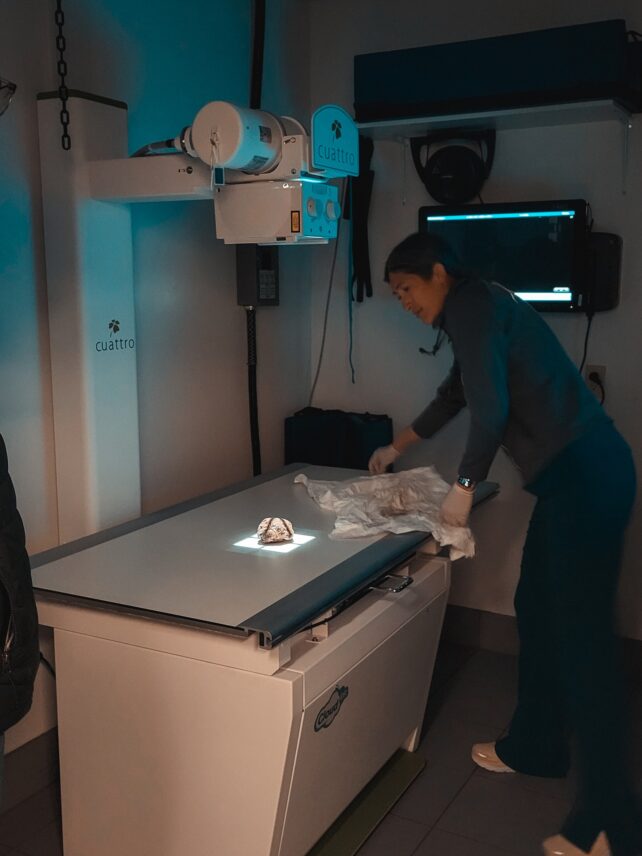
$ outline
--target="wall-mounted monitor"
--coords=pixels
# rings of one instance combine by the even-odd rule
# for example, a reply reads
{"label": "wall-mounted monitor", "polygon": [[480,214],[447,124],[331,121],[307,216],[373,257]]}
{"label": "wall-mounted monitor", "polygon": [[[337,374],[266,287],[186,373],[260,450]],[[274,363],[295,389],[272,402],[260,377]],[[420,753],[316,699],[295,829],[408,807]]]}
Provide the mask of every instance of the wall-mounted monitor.
{"label": "wall-mounted monitor", "polygon": [[446,239],[457,253],[464,267],[471,269],[483,278],[501,283],[541,311],[567,312],[582,311],[586,300],[586,262],[587,250],[586,201],[576,199],[551,201],[449,206],[426,206],[419,209],[419,230],[437,234]]}

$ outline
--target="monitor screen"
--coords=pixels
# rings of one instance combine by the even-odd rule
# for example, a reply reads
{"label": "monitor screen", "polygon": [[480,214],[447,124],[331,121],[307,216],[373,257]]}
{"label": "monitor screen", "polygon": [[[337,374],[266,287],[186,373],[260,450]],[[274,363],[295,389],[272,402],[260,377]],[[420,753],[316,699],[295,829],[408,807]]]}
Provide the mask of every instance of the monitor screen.
{"label": "monitor screen", "polygon": [[549,202],[484,204],[457,207],[435,206],[421,207],[419,214],[419,229],[440,235],[453,247],[465,268],[471,269],[483,278],[501,283],[541,311],[558,311],[565,312],[582,310],[584,300],[584,272],[586,229],[586,202],[582,200],[547,201]]}

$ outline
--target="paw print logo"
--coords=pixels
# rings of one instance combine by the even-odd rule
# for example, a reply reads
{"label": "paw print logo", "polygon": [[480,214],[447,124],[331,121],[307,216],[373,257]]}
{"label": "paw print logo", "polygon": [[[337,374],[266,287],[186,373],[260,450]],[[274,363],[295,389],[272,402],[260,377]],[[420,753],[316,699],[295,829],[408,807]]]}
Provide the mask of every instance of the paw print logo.
{"label": "paw print logo", "polygon": [[113,320],[109,323],[110,337],[114,334],[118,333],[120,329],[120,324],[119,320],[111,319]]}
{"label": "paw print logo", "polygon": [[342,136],[342,128],[341,124],[339,120],[334,120],[331,126],[331,130],[337,140]]}

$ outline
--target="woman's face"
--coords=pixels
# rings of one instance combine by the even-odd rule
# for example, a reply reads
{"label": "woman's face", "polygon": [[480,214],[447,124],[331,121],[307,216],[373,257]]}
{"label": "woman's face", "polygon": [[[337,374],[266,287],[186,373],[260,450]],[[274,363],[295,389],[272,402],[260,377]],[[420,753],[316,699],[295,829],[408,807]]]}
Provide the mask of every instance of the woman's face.
{"label": "woman's face", "polygon": [[433,324],[436,318],[441,314],[447,293],[453,280],[446,271],[442,263],[435,263],[432,275],[429,280],[417,274],[398,271],[389,273],[389,282],[393,295],[397,297],[405,310],[411,312],[425,324]]}

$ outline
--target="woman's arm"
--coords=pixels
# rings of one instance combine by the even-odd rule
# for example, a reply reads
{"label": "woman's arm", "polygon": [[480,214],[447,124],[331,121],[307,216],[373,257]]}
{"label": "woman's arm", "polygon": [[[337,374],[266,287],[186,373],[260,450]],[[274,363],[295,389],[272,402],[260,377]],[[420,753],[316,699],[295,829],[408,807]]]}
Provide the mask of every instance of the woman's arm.
{"label": "woman's arm", "polygon": [[412,445],[422,439],[427,439],[432,436],[458,413],[466,404],[458,366],[455,362],[446,378],[439,387],[435,397],[425,410],[415,419],[411,425],[404,428],[394,437],[393,442],[389,446],[381,447],[374,452],[369,461],[369,469],[372,474],[384,473],[392,463]]}
{"label": "woman's arm", "polygon": [[459,468],[459,474],[477,483],[485,478],[504,437],[510,406],[508,383],[508,364],[509,336],[506,321],[488,293],[483,291],[458,294],[458,301],[452,304],[449,310],[448,322],[456,358],[461,368],[461,377],[470,413],[470,427],[465,449]]}
{"label": "woman's arm", "polygon": [[399,454],[405,453],[408,448],[417,442],[422,439],[414,430],[411,426],[407,426],[396,435],[393,440],[392,445]]}
{"label": "woman's arm", "polygon": [[462,383],[459,363],[455,360],[448,374],[437,390],[435,397],[413,422],[411,428],[420,439],[428,439],[434,435],[460,412],[467,404]]}

